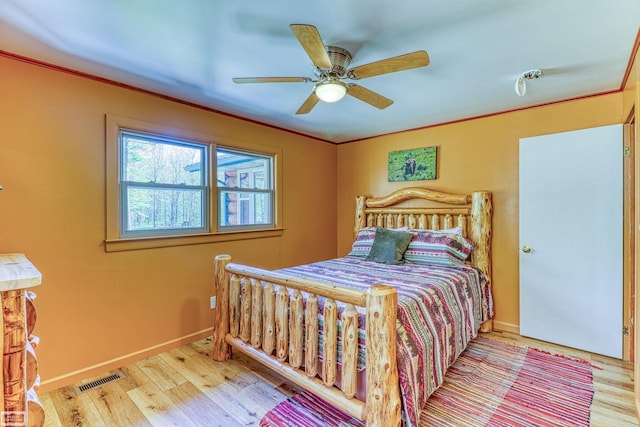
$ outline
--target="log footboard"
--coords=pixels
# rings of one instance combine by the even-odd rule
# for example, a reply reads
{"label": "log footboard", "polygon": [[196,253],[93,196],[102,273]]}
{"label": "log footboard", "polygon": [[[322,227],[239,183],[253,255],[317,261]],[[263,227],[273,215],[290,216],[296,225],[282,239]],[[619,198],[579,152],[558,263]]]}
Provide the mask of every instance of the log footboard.
{"label": "log footboard", "polygon": [[[367,426],[400,426],[401,409],[396,358],[396,326],[397,293],[391,286],[373,285],[365,292],[339,287],[328,283],[294,277],[231,263],[230,255],[218,255],[215,260],[215,288],[216,306],[214,312],[213,359],[221,362],[230,358],[233,350],[240,351],[278,373],[288,380],[357,418],[366,420]],[[359,400],[357,386],[358,316],[355,306],[366,308],[366,401]],[[318,297],[325,297],[322,362],[319,362]],[[338,371],[338,302],[344,305],[341,315],[341,367]]]}

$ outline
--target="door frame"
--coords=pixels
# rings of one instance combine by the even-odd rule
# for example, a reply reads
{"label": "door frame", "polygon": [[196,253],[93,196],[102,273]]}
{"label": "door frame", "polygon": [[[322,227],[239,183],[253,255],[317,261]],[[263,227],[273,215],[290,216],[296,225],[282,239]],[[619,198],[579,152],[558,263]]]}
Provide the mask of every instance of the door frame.
{"label": "door frame", "polygon": [[635,156],[638,148],[634,142],[635,136],[635,112],[633,108],[623,127],[623,146],[625,150],[623,169],[624,173],[623,206],[624,217],[623,222],[624,233],[623,238],[623,314],[623,324],[628,330],[623,335],[623,359],[631,362],[635,361],[636,324],[635,320],[636,306],[635,298],[636,280],[636,272],[637,268],[635,258],[636,250],[636,234],[637,230],[636,207],[638,200],[636,193],[636,165]]}

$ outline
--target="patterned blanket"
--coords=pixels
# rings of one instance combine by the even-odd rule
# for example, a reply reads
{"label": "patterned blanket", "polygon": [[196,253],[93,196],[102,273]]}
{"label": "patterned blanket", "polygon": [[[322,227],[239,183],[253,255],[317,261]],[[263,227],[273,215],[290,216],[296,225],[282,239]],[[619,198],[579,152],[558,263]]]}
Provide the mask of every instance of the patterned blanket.
{"label": "patterned blanket", "polygon": [[[397,330],[397,353],[399,378],[403,408],[403,416],[407,426],[418,425],[419,414],[429,396],[443,383],[445,373],[472,339],[476,337],[481,323],[493,317],[493,304],[489,284],[482,273],[474,267],[463,265],[455,267],[408,264],[398,265],[389,265],[366,261],[352,256],[279,270],[285,274],[325,281],[356,289],[365,289],[374,284],[385,284],[395,287],[398,293]],[[360,312],[360,338],[359,361],[364,362],[366,349],[364,343],[364,313]]]}

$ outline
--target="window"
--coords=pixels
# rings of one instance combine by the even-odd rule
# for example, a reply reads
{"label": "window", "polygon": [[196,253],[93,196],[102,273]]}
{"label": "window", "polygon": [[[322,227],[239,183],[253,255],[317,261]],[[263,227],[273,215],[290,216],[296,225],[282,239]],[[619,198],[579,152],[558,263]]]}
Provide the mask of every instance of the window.
{"label": "window", "polygon": [[176,246],[278,236],[282,235],[282,198],[278,186],[282,181],[282,149],[205,133],[166,126],[109,114],[106,118],[106,227],[105,251],[110,252]]}
{"label": "window", "polygon": [[217,151],[217,187],[219,214],[218,219],[218,225],[219,231],[227,231],[263,228],[272,228],[274,223],[273,156],[264,155],[219,147]]}
{"label": "window", "polygon": [[208,160],[208,145],[161,137],[128,131],[120,131],[120,150],[121,156],[120,203],[121,209],[120,220],[122,237],[143,237],[203,233],[209,231],[209,187],[207,170]]}

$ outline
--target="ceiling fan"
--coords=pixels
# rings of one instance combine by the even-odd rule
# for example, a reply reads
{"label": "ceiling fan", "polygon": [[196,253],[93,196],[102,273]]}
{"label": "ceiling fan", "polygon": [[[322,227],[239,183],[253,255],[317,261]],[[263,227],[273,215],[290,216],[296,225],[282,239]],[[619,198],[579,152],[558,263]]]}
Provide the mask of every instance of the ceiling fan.
{"label": "ceiling fan", "polygon": [[429,58],[427,52],[422,50],[378,61],[348,69],[352,59],[351,53],[344,49],[336,46],[325,46],[316,27],[312,25],[300,24],[291,24],[290,28],[315,66],[315,78],[303,77],[251,77],[233,78],[234,83],[283,83],[292,82],[315,83],[314,90],[295,113],[298,114],[308,114],[320,100],[327,102],[337,102],[347,94],[380,109],[384,109],[391,105],[393,101],[375,92],[354,83],[345,83],[341,80],[348,79],[355,80],[429,65]]}

